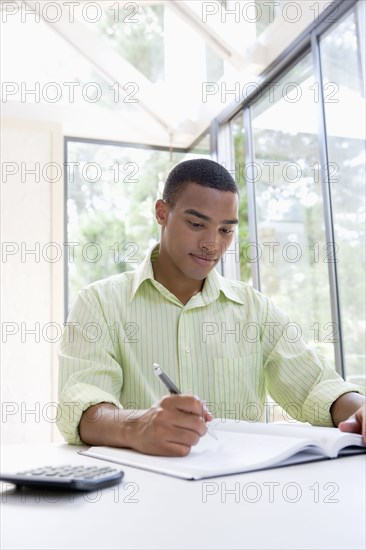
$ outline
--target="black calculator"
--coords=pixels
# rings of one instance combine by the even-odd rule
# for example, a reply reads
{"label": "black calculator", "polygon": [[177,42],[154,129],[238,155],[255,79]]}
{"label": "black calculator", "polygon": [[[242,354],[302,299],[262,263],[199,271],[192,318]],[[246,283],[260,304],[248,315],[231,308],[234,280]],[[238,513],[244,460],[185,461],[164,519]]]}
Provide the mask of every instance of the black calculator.
{"label": "black calculator", "polygon": [[57,466],[47,466],[26,470],[16,473],[9,474],[5,473],[0,473],[0,481],[9,482],[17,486],[34,487],[49,489],[65,489],[81,491],[87,491],[96,490],[102,487],[111,486],[118,483],[123,479],[124,471],[107,466],[94,466],[72,465],[66,465]]}

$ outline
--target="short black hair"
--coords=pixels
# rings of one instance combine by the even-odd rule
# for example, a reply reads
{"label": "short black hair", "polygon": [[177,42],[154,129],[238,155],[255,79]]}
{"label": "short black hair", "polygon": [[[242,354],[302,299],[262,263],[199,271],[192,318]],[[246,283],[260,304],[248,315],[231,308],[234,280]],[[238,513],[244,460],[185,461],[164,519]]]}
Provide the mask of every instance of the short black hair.
{"label": "short black hair", "polygon": [[239,191],[234,179],[228,171],[220,164],[211,160],[203,158],[184,161],[175,166],[169,174],[164,187],[163,196],[163,200],[173,207],[179,196],[185,189],[189,183],[195,183],[204,187],[215,189],[221,191],[228,191],[239,195]]}

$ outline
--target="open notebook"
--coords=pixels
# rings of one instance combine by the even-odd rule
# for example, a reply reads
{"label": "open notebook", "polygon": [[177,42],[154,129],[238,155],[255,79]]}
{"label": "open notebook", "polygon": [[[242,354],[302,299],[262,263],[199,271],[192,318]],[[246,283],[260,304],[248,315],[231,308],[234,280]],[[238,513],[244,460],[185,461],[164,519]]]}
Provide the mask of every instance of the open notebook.
{"label": "open notebook", "polygon": [[199,479],[271,468],[285,465],[337,457],[343,454],[354,454],[366,451],[366,446],[362,441],[361,435],[340,432],[337,428],[330,428],[294,425],[254,423],[224,419],[216,419],[210,423],[211,430],[216,434],[217,440],[205,435],[186,457],[160,457],[142,454],[132,450],[109,447],[92,447],[79,453],[88,456],[186,479]]}

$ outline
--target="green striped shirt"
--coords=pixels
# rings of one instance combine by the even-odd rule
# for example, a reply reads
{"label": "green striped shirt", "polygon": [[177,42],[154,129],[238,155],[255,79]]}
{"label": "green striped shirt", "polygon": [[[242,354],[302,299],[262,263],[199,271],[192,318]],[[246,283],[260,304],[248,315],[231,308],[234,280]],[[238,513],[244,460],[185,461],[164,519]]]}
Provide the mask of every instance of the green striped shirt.
{"label": "green striped shirt", "polygon": [[297,326],[267,298],[245,283],[224,278],[213,269],[205,280],[202,290],[184,305],[154,278],[152,263],[158,255],[157,246],[145,259],[137,269],[93,283],[81,291],[70,313],[60,346],[59,399],[61,413],[58,420],[59,429],[69,443],[80,444],[78,427],[82,413],[92,404],[107,402],[128,409],[146,409],[168,392],[153,372],[152,364],[158,362],[183,393],[193,393],[208,403],[208,409],[217,417],[264,421],[266,392],[294,418],[314,424],[333,426],[329,407],[343,393],[361,390],[358,386],[346,382],[321,358],[301,340]]}

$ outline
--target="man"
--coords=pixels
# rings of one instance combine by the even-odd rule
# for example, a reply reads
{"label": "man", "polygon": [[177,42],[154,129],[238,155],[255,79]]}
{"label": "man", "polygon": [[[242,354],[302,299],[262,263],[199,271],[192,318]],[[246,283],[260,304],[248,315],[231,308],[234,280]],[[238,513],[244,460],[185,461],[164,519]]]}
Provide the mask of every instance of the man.
{"label": "man", "polygon": [[[224,279],[214,268],[232,241],[238,220],[238,190],[232,176],[220,165],[205,158],[181,162],[169,174],[162,198],[155,203],[156,220],[161,227],[161,241],[137,269],[95,283],[82,290],[71,311],[60,349],[60,403],[62,412],[58,425],[66,440],[71,443],[128,447],[148,454],[186,456],[207,430],[207,423],[214,417],[232,417],[255,421],[263,419],[266,390],[283,407],[299,420],[361,433],[366,441],[365,400],[358,387],[343,380],[301,341],[283,334],[289,320],[271,301],[245,283]],[[152,371],[156,361],[181,389],[182,394],[166,396],[167,391]]]}

